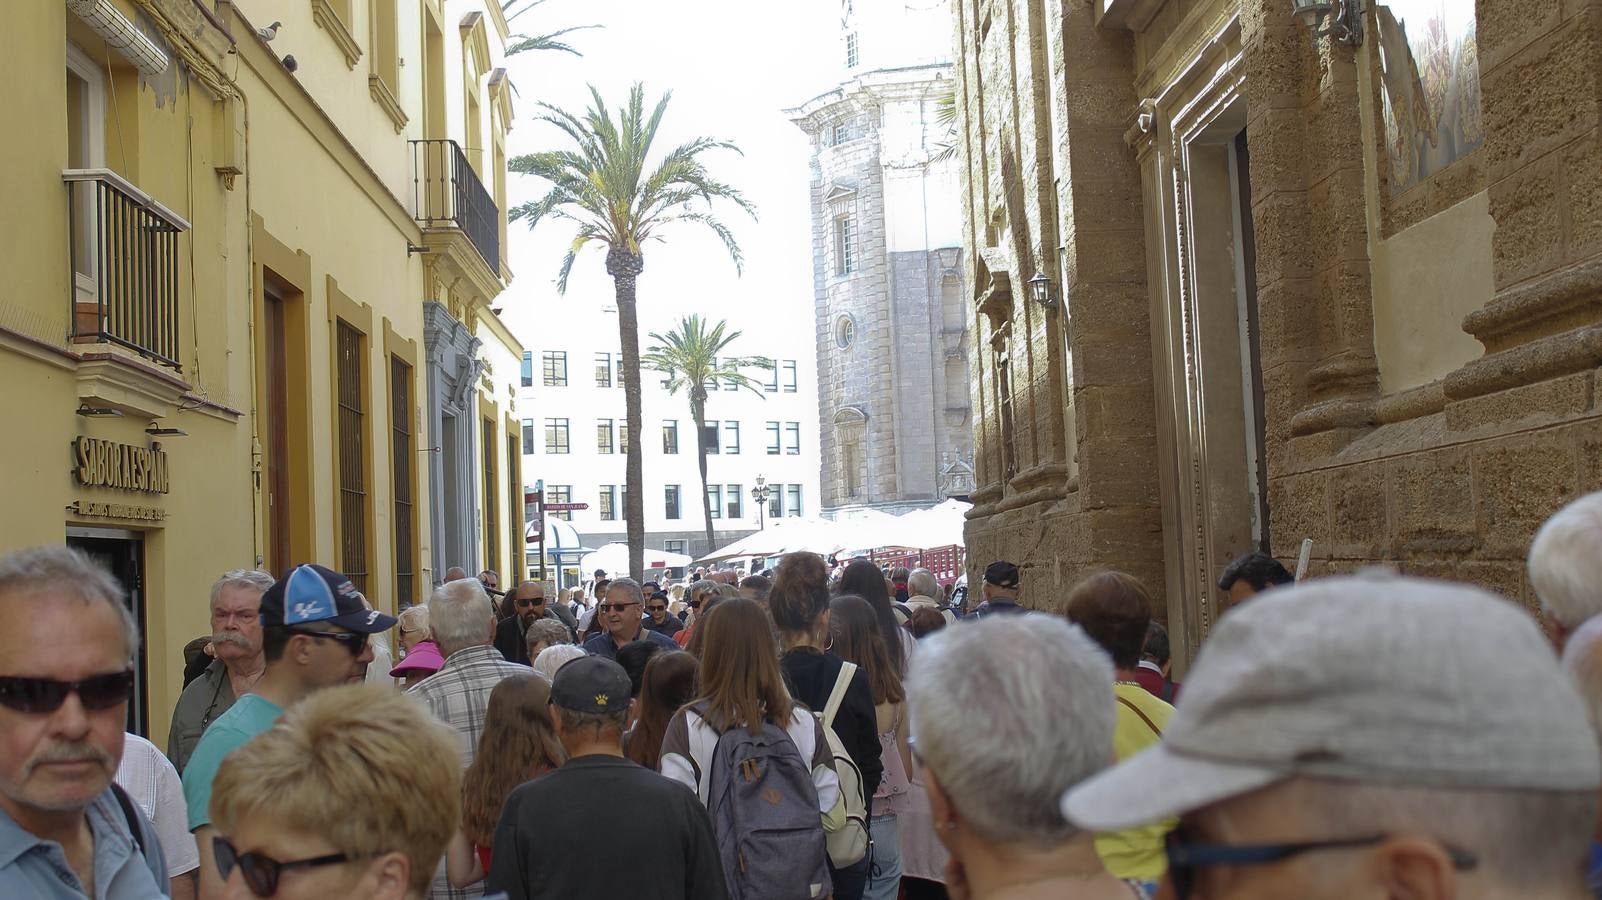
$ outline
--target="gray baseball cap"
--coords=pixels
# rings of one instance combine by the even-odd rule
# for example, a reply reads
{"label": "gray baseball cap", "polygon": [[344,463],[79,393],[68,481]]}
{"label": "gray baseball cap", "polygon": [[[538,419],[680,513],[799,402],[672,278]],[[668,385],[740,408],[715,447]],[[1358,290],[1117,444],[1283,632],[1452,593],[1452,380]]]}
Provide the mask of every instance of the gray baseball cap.
{"label": "gray baseball cap", "polygon": [[1221,619],[1203,647],[1160,743],[1073,787],[1061,800],[1064,816],[1086,830],[1113,831],[1142,825],[1300,776],[1394,785],[1537,790],[1595,790],[1602,785],[1602,755],[1584,706],[1528,612],[1506,600],[1470,586],[1385,575],[1331,578],[1263,594]]}

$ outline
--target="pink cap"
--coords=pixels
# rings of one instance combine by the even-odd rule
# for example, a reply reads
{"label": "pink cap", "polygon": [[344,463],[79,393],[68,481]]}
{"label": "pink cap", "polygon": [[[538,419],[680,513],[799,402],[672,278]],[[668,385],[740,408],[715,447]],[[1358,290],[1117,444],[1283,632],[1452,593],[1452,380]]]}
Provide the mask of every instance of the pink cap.
{"label": "pink cap", "polygon": [[390,677],[404,677],[407,673],[420,671],[432,673],[438,671],[444,663],[444,659],[437,645],[431,641],[423,641],[413,647],[402,660],[389,671]]}

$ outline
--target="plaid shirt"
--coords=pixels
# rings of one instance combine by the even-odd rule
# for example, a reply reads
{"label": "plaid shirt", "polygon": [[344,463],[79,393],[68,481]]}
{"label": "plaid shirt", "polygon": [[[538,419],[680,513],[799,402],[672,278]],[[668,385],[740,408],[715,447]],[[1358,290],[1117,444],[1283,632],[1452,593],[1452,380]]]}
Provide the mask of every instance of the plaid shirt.
{"label": "plaid shirt", "polygon": [[[528,666],[507,662],[493,646],[483,645],[462,650],[450,655],[440,669],[407,692],[425,705],[431,714],[455,731],[461,743],[463,769],[472,763],[483,728],[490,693],[501,680],[512,675],[528,674],[532,671]],[[430,891],[431,900],[460,900],[482,896],[482,883],[460,890],[451,888],[445,876],[443,860]]]}

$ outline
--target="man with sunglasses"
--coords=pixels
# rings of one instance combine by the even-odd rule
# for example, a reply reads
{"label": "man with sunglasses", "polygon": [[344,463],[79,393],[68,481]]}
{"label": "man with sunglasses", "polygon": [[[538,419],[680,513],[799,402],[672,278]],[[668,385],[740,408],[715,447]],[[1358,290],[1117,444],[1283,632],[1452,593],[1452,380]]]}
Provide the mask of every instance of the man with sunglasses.
{"label": "man with sunglasses", "polygon": [[610,582],[604,595],[604,600],[597,608],[604,630],[585,641],[583,649],[590,654],[615,661],[618,648],[637,640],[651,640],[669,650],[678,649],[672,638],[645,628],[643,618],[644,597],[640,584],[629,578],[619,578]]}
{"label": "man with sunglasses", "polygon": [[140,633],[123,603],[123,589],[108,573],[82,553],[63,547],[42,547],[0,556],[0,613],[7,624],[0,632],[0,897],[75,900],[93,895],[102,900],[149,900],[167,897],[170,884],[158,836],[126,794],[111,786],[124,751],[124,726],[134,681],[132,663]]}
{"label": "man with sunglasses", "polygon": [[251,692],[241,697],[209,726],[192,754],[182,777],[191,830],[195,835],[201,858],[201,897],[216,897],[221,885],[212,848],[214,835],[208,808],[214,777],[223,758],[258,734],[270,729],[287,708],[318,690],[343,684],[361,676],[373,658],[368,636],[386,631],[397,623],[394,617],[366,608],[358,591],[346,576],[319,565],[308,564],[296,567],[264,592],[259,609],[266,670]]}
{"label": "man with sunglasses", "polygon": [[513,614],[498,622],[494,642],[495,647],[507,661],[525,665],[532,664],[527,654],[526,635],[528,628],[534,621],[548,616],[547,603],[543,586],[537,581],[523,581],[512,592],[514,607]]}
{"label": "man with sunglasses", "polygon": [[683,623],[668,610],[669,597],[667,592],[658,590],[649,595],[644,608],[648,617],[644,623],[644,627],[653,632],[671,638],[684,628]]}
{"label": "man with sunglasses", "polygon": [[1167,837],[1167,895],[1182,900],[1348,900],[1583,900],[1589,896],[1583,879],[1597,811],[1602,765],[1584,707],[1527,611],[1468,585],[1365,574],[1276,589],[1221,617],[1202,649],[1161,743],[1070,789],[1063,801],[1064,814],[1083,829],[1118,830],[1178,815],[1180,825]]}

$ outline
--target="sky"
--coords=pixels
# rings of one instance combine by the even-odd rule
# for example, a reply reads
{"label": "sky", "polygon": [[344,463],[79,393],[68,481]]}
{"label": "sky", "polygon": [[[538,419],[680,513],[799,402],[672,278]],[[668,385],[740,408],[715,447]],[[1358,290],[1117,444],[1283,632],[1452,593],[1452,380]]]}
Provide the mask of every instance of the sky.
{"label": "sky", "polygon": [[[792,328],[811,323],[813,298],[807,137],[783,114],[838,83],[838,0],[672,0],[549,0],[511,23],[514,32],[543,33],[572,25],[598,24],[603,27],[566,36],[583,56],[557,52],[526,53],[508,59],[516,114],[508,148],[511,155],[566,146],[566,136],[533,118],[541,101],[578,113],[589,105],[588,84],[594,84],[613,107],[624,102],[634,81],[645,83],[648,103],[668,89],[673,94],[657,138],[658,154],[696,135],[732,140],[745,154],[717,151],[704,158],[712,175],[739,188],[758,207],[758,222],[728,204],[719,211],[746,254],[744,274],[738,274],[719,240],[705,227],[681,225],[664,233],[669,242],[648,244],[638,289],[642,350],[649,344],[646,332],[663,329],[689,311],[724,319],[750,336],[781,322]],[[503,299],[503,317],[529,348],[552,347],[544,331],[557,304],[608,302],[614,293],[600,244],[580,253],[564,300],[555,293],[555,277],[573,230],[568,223],[551,220],[531,232],[522,222],[509,225],[509,262],[516,279]],[[545,183],[532,177],[511,175],[507,187],[513,205],[539,195]],[[733,349],[750,354],[772,352],[759,340]]]}

